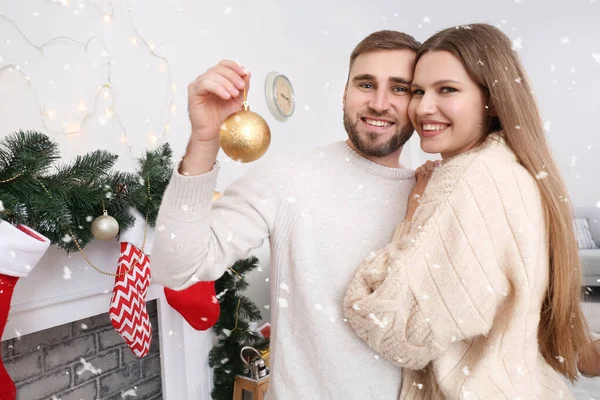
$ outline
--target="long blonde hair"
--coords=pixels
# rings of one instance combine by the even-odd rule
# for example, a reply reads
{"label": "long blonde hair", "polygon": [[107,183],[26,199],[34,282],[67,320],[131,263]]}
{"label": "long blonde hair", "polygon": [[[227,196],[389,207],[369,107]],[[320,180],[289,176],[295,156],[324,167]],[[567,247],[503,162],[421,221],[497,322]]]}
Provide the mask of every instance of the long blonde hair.
{"label": "long blonde hair", "polygon": [[460,60],[469,74],[488,96],[489,118],[489,132],[502,130],[507,144],[532,176],[542,178],[537,180],[543,201],[549,249],[549,287],[542,307],[538,333],[539,347],[542,355],[551,367],[574,382],[578,376],[577,363],[579,353],[591,340],[587,324],[580,305],[581,289],[581,275],[577,244],[572,221],[573,213],[567,190],[544,135],[542,120],[524,69],[508,37],[494,26],[483,24],[473,24],[442,30],[424,42],[417,53],[417,62],[423,54],[432,51],[448,51]]}

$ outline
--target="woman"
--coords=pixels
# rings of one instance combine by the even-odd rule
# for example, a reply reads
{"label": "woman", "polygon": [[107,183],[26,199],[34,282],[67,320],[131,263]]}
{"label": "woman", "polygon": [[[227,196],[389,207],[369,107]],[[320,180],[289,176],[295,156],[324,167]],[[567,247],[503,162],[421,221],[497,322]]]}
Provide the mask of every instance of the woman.
{"label": "woman", "polygon": [[573,381],[577,378],[577,354],[591,340],[580,305],[580,269],[568,194],[544,136],[540,115],[524,70],[506,35],[491,25],[479,24],[443,30],[426,41],[418,52],[409,113],[426,153],[440,153],[443,160],[439,168],[430,162],[417,170],[418,182],[404,222],[398,226],[391,243],[360,266],[347,291],[343,307],[352,327],[373,349],[404,368],[401,399],[553,399],[572,397],[562,375]]}

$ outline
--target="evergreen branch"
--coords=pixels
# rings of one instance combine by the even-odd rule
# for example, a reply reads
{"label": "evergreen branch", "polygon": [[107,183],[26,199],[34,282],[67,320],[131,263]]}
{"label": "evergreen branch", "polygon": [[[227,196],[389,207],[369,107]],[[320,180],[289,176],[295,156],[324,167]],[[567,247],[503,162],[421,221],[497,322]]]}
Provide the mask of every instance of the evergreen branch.
{"label": "evergreen branch", "polygon": [[21,176],[18,179],[44,174],[54,161],[59,159],[58,144],[43,134],[31,131],[18,131],[7,136],[0,141],[0,181],[8,180],[17,176]]}

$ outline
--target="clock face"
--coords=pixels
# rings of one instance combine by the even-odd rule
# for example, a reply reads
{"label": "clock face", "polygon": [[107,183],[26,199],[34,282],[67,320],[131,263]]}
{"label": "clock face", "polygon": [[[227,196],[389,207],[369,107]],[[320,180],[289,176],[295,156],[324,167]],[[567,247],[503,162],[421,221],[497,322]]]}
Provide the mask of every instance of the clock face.
{"label": "clock face", "polygon": [[288,118],[293,112],[294,108],[294,95],[293,90],[291,84],[288,79],[284,76],[278,76],[275,81],[274,89],[275,95],[275,100],[280,111]]}

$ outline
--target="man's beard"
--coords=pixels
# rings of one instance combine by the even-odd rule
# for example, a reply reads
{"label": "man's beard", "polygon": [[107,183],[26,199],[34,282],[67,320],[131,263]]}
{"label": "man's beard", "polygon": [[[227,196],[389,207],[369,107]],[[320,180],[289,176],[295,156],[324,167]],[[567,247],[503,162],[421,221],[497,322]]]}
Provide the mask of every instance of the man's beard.
{"label": "man's beard", "polygon": [[[358,130],[359,118],[355,121],[350,118],[344,109],[343,120],[345,129],[350,139],[357,150],[363,154],[372,157],[384,157],[394,152],[403,146],[411,137],[414,131],[413,125],[409,123],[403,126],[399,126],[395,124],[396,131],[388,140],[383,143],[378,143],[377,140],[381,135],[375,132],[366,131],[361,135]],[[378,113],[372,112],[373,117]]]}

